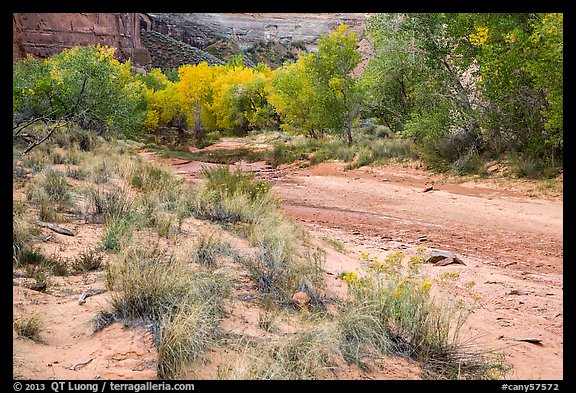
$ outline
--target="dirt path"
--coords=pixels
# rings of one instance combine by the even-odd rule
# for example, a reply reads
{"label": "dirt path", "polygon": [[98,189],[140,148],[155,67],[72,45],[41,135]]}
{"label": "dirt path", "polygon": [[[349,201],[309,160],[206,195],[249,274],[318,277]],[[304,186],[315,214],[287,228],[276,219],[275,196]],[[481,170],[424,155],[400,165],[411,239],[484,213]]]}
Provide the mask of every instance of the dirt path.
{"label": "dirt path", "polygon": [[[508,361],[515,367],[511,379],[563,379],[563,204],[561,195],[550,197],[534,197],[533,184],[520,181],[485,179],[465,182],[419,169],[395,165],[346,171],[343,163],[322,163],[312,167],[283,166],[275,170],[265,170],[265,165],[252,164],[259,176],[271,182],[287,213],[319,237],[329,238],[340,242],[346,250],[346,257],[336,252],[328,252],[327,270],[331,269],[334,277],[340,272],[362,267],[357,257],[362,251],[380,257],[394,251],[401,251],[407,256],[416,255],[418,248],[449,250],[464,261],[465,265],[426,266],[427,274],[444,283],[439,290],[447,295],[456,294],[476,304],[476,309],[467,322],[467,337],[483,347],[506,352]],[[196,182],[201,163],[189,163],[179,166],[177,160],[173,160],[181,174]],[[342,283],[335,279],[333,291],[341,291]],[[540,340],[538,344],[517,340],[527,338]],[[448,283],[442,277],[457,277]]]}

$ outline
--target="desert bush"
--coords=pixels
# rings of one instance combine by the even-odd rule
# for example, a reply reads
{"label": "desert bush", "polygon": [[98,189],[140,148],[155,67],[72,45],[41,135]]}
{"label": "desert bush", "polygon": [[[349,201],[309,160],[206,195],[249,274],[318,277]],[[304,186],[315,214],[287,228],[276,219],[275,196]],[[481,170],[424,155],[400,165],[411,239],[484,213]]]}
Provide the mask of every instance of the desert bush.
{"label": "desert bush", "polygon": [[372,304],[368,303],[364,304],[355,304],[347,307],[339,313],[337,323],[337,337],[339,345],[339,350],[344,359],[361,367],[365,367],[364,357],[368,355],[390,352],[391,344],[384,325],[376,316],[375,310],[371,309]]}
{"label": "desert bush", "polygon": [[129,176],[129,180],[132,186],[144,192],[148,193],[153,191],[168,192],[173,188],[181,185],[184,181],[180,178],[174,175],[169,168],[166,168],[157,164],[153,164],[145,161],[136,161],[136,162]]}
{"label": "desert bush", "polygon": [[21,266],[25,264],[27,259],[26,255],[31,251],[31,234],[29,225],[19,216],[13,213],[12,242],[13,240],[13,266]]}
{"label": "desert bush", "polygon": [[177,378],[187,363],[197,359],[218,334],[218,327],[222,311],[222,300],[229,295],[230,282],[224,275],[216,273],[206,273],[192,270],[187,262],[178,259],[159,247],[143,244],[141,240],[125,248],[106,267],[106,286],[114,292],[111,299],[112,310],[103,317],[108,320],[142,320],[152,323],[159,354],[158,365],[158,376],[164,379]]}
{"label": "desert bush", "polygon": [[73,125],[59,132],[55,133],[53,139],[55,144],[62,148],[72,151],[77,149],[82,152],[88,152],[101,143],[97,138],[97,133],[93,131],[87,130]]}
{"label": "desert bush", "polygon": [[43,329],[44,321],[41,315],[37,312],[25,311],[19,315],[14,318],[13,322],[13,326],[18,336],[27,338],[36,341],[40,342],[41,340],[40,333]]}
{"label": "desert bush", "polygon": [[[177,259],[172,255],[161,249],[157,245],[152,247],[137,242],[123,249],[106,267],[107,287],[117,293],[112,300],[113,307],[120,316],[125,317],[142,318],[159,321],[176,306],[188,302],[201,304],[205,302],[212,303],[226,292],[226,281],[221,274],[205,274],[201,272],[191,270],[185,262]],[[219,306],[213,305],[219,310]]]}
{"label": "desert bush", "polygon": [[133,224],[130,217],[115,216],[106,222],[105,230],[101,238],[101,244],[99,249],[103,251],[110,251],[117,252],[119,251],[128,244],[132,236],[133,228]]}
{"label": "desert bush", "polygon": [[69,263],[67,259],[55,253],[46,258],[44,265],[47,269],[49,271],[54,275],[59,276],[67,276],[69,272]]}
{"label": "desert bush", "polygon": [[122,318],[142,318],[156,321],[161,320],[163,314],[170,312],[172,306],[184,298],[190,278],[186,273],[184,266],[171,255],[157,247],[149,248],[140,243],[141,248],[134,246],[126,246],[106,267],[106,282],[109,289],[115,291],[112,301],[113,310]]}
{"label": "desert bush", "polygon": [[276,203],[268,194],[270,185],[260,180],[254,180],[254,174],[238,169],[231,173],[226,166],[214,169],[203,171],[204,182],[200,188],[192,204],[192,209],[195,216],[221,223],[232,223],[239,222],[252,223],[257,217],[264,216],[277,208]]}
{"label": "desert bush", "polygon": [[314,285],[319,284],[322,259],[315,252],[311,252],[304,246],[299,245],[305,233],[280,212],[258,218],[248,229],[248,238],[250,245],[258,247],[258,251],[251,257],[244,259],[244,263],[251,274],[259,290],[266,296],[271,296],[281,303],[288,304],[291,296],[298,291],[305,282],[309,282]]}
{"label": "desert bush", "polygon": [[66,180],[65,175],[61,172],[49,167],[43,170],[38,176],[33,179],[27,191],[27,196],[28,200],[34,203],[42,203],[47,197],[49,202],[56,205],[60,208],[68,206],[72,203],[71,187]]}
{"label": "desert bush", "polygon": [[200,359],[207,347],[214,342],[214,338],[218,333],[218,315],[211,313],[210,306],[201,304],[190,304],[186,303],[173,313],[164,315],[159,325],[158,340],[158,360],[157,371],[160,379],[181,379],[182,372],[189,363]]}
{"label": "desert bush", "polygon": [[419,258],[414,258],[406,270],[402,265],[403,253],[392,253],[381,262],[375,258],[365,257],[369,269],[364,277],[359,277],[357,273],[348,273],[343,278],[348,284],[352,300],[348,307],[362,307],[369,318],[375,318],[381,326],[386,337],[386,347],[393,353],[412,358],[421,362],[428,377],[439,379],[456,377],[460,379],[482,379],[499,374],[503,376],[507,369],[498,355],[479,351],[471,352],[461,339],[461,330],[472,309],[461,300],[453,299],[438,304],[429,293],[433,282],[422,276],[419,269]]}
{"label": "desert bush", "polygon": [[207,268],[211,269],[215,267],[217,262],[217,258],[221,256],[231,256],[235,259],[239,258],[238,254],[229,241],[224,240],[220,234],[216,232],[207,232],[203,231],[198,236],[191,248],[189,253],[189,257],[192,262],[197,263]]}
{"label": "desert bush", "polygon": [[87,172],[82,168],[78,167],[74,167],[70,165],[68,165],[66,169],[66,176],[70,178],[78,180],[82,180],[86,179],[87,175]]}
{"label": "desert bush", "polygon": [[97,184],[102,184],[107,183],[112,175],[113,171],[110,163],[104,158],[96,159],[92,160],[92,164],[89,170],[90,177],[93,182]]}
{"label": "desert bush", "polygon": [[243,192],[247,194],[249,198],[253,201],[265,195],[270,190],[270,185],[262,180],[255,180],[254,175],[239,168],[232,172],[226,166],[221,166],[214,169],[202,171],[202,175],[208,189],[216,191],[221,195],[232,195],[238,192]]}
{"label": "desert bush", "polygon": [[333,358],[335,352],[333,336],[328,329],[313,327],[301,332],[287,336],[280,337],[267,342],[248,342],[243,353],[236,363],[231,368],[231,372],[228,377],[232,379],[259,380],[306,380],[321,379],[323,374],[330,368],[334,367]]}
{"label": "desert bush", "polygon": [[31,169],[32,173],[36,174],[42,171],[46,166],[49,162],[49,158],[47,155],[36,152],[32,152],[24,156],[22,160],[22,164],[23,166]]}
{"label": "desert bush", "polygon": [[110,191],[100,187],[95,188],[88,186],[81,191],[87,198],[88,204],[86,214],[91,216],[94,221],[107,223],[122,218],[126,220],[131,219],[134,212],[133,203],[127,194],[126,190],[120,187],[112,187]]}
{"label": "desert bush", "polygon": [[71,268],[76,272],[84,273],[90,271],[96,270],[100,268],[103,261],[103,257],[97,250],[93,249],[86,249],[79,254],[72,260],[71,264]]}
{"label": "desert bush", "polygon": [[289,144],[282,141],[276,141],[273,145],[266,160],[266,163],[275,167],[282,164],[286,164],[301,160],[308,160],[311,152],[314,152],[313,146],[304,142],[296,142]]}

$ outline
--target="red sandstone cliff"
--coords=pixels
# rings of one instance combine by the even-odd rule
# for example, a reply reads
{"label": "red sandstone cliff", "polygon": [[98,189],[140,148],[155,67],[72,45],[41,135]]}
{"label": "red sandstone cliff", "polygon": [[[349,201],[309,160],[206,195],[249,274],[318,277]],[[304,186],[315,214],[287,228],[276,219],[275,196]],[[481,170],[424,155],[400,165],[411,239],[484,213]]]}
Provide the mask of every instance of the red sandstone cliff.
{"label": "red sandstone cliff", "polygon": [[46,57],[77,45],[99,44],[117,47],[117,57],[121,60],[131,59],[138,64],[147,64],[146,52],[141,44],[140,37],[139,14],[135,13],[13,13],[13,60],[28,54],[42,58]]}

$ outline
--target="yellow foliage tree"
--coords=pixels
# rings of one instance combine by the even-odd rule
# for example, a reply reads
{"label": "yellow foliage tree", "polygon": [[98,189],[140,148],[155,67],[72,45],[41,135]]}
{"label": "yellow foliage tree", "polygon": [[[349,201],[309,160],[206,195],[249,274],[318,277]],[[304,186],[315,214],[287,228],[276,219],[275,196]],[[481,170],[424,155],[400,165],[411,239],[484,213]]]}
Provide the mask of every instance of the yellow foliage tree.
{"label": "yellow foliage tree", "polygon": [[175,84],[176,94],[176,98],[183,114],[186,119],[186,125],[190,126],[193,125],[197,139],[200,139],[202,135],[202,120],[203,114],[210,105],[212,98],[213,83],[222,66],[209,66],[206,62],[202,62],[196,65],[183,65],[178,69],[179,81]]}

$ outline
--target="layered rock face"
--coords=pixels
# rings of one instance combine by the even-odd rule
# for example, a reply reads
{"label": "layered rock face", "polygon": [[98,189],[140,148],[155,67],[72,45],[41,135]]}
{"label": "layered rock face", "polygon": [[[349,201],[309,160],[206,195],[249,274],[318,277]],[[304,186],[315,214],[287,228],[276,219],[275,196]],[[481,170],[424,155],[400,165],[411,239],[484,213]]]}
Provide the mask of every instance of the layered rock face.
{"label": "layered rock face", "polygon": [[30,54],[36,57],[44,58],[68,48],[78,45],[100,44],[117,47],[117,57],[121,60],[137,57],[137,63],[142,64],[149,60],[140,40],[139,13],[13,13],[13,60]]}
{"label": "layered rock face", "polygon": [[211,65],[225,64],[222,60],[197,48],[155,31],[149,30],[141,30],[141,38],[142,42],[149,52],[151,57],[151,66],[163,69],[173,69],[185,64],[197,64],[204,61]]}
{"label": "layered rock face", "polygon": [[36,57],[44,58],[77,45],[101,44],[116,47],[117,58],[123,61],[131,58],[133,65],[144,66],[143,72],[151,67],[174,68],[186,63],[195,64],[204,60],[211,64],[220,64],[234,54],[242,54],[246,65],[251,66],[262,61],[273,67],[281,65],[285,60],[296,59],[299,50],[316,51],[318,38],[327,34],[340,24],[345,23],[362,38],[366,19],[371,14],[357,13],[117,13],[13,13],[13,60],[30,54]]}
{"label": "layered rock face", "polygon": [[307,51],[315,51],[318,38],[322,35],[326,35],[341,23],[345,23],[361,37],[364,27],[364,22],[370,14],[360,13],[149,13],[152,29],[199,48],[203,49],[221,39],[231,39],[236,41],[240,49],[246,49],[258,43],[274,41],[286,44],[293,42],[299,42],[305,45]]}

